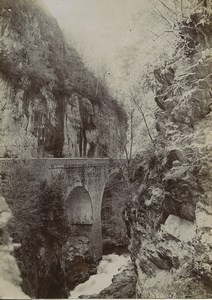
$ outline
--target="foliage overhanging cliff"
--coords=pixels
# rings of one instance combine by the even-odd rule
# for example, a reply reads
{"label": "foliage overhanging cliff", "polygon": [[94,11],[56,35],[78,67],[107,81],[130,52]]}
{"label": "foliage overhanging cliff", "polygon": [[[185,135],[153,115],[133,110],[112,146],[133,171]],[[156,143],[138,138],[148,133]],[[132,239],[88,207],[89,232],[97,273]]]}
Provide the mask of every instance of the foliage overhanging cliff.
{"label": "foliage overhanging cliff", "polygon": [[134,176],[134,183],[137,188],[137,194],[126,210],[126,220],[131,241],[130,248],[137,273],[137,297],[146,298],[199,298],[211,296],[212,276],[211,243],[212,233],[211,210],[212,206],[211,195],[211,152],[212,148],[211,137],[212,114],[211,109],[212,63],[211,49],[212,45],[211,34],[212,30],[211,3],[203,1],[196,6],[189,17],[179,24],[181,40],[178,45],[177,51],[170,61],[154,70],[153,74],[155,81],[155,98],[158,108],[155,113],[157,134],[152,150],[142,154],[141,162]]}
{"label": "foliage overhanging cliff", "polygon": [[40,1],[24,0],[13,1],[9,0],[3,0],[0,4],[0,19],[1,37],[0,60],[1,110],[1,157],[37,156],[39,154],[43,156],[109,156],[119,151],[118,138],[125,135],[126,115],[124,109],[112,98],[106,86],[87,69],[75,49],[67,44],[56,21],[48,12]]}

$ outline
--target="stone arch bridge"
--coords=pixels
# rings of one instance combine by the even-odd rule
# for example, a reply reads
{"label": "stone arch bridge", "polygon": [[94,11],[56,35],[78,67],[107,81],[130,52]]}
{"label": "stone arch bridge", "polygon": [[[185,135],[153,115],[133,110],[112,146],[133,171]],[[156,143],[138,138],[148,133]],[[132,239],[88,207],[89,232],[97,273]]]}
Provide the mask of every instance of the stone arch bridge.
{"label": "stone arch bridge", "polygon": [[46,180],[51,181],[59,175],[62,175],[62,180],[64,199],[64,206],[67,217],[73,233],[86,235],[90,241],[90,251],[96,260],[100,259],[102,255],[102,241],[101,218],[101,213],[102,199],[106,184],[112,174],[118,172],[120,163],[124,160],[115,159],[115,160],[100,158],[93,159],[73,158],[43,158],[41,159],[30,159],[26,160],[14,159],[0,159],[0,169],[5,170],[11,170],[17,164],[21,162],[37,173],[41,174]]}

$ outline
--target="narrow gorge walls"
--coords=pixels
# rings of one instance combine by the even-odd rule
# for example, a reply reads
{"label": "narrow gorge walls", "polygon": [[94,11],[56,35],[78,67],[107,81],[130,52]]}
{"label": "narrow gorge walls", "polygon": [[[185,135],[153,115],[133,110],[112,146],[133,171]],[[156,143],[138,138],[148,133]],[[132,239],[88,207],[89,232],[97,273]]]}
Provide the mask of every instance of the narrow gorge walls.
{"label": "narrow gorge walls", "polygon": [[119,173],[112,174],[106,184],[103,195],[102,200],[101,214],[102,228],[102,233],[103,253],[105,254],[112,253],[117,251],[118,253],[124,250],[124,248],[126,252],[129,241],[127,237],[127,229],[124,220],[124,212],[125,206],[131,195],[130,194],[127,188],[127,184],[123,176]]}

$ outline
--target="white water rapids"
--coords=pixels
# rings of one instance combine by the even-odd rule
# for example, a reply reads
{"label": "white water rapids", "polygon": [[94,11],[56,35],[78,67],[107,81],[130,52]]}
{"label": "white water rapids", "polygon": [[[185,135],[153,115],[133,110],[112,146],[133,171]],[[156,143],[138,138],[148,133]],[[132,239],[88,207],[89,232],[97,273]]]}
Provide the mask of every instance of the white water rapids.
{"label": "white water rapids", "polygon": [[130,256],[125,254],[124,255],[110,254],[111,255],[106,255],[102,257],[102,259],[99,264],[97,270],[97,274],[93,275],[85,282],[76,286],[74,290],[70,292],[70,299],[75,299],[79,297],[81,295],[91,295],[100,293],[100,292],[111,284],[113,279],[114,275],[121,273],[126,267],[128,263],[130,260]]}

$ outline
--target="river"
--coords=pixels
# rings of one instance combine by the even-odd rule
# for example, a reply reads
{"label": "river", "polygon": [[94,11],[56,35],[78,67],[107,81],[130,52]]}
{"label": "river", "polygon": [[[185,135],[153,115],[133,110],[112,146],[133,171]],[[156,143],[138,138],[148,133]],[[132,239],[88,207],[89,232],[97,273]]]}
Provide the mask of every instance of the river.
{"label": "river", "polygon": [[82,295],[91,295],[100,293],[100,292],[111,284],[113,279],[114,275],[121,273],[126,267],[128,263],[130,260],[130,256],[127,254],[117,255],[119,254],[112,254],[108,255],[104,255],[97,268],[97,274],[93,275],[85,282],[76,286],[74,290],[70,292],[70,299],[75,299]]}

